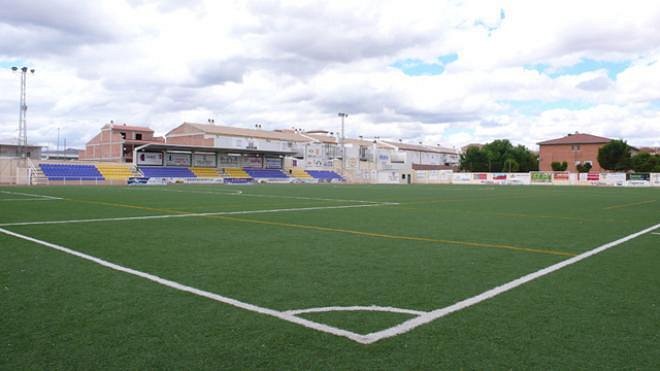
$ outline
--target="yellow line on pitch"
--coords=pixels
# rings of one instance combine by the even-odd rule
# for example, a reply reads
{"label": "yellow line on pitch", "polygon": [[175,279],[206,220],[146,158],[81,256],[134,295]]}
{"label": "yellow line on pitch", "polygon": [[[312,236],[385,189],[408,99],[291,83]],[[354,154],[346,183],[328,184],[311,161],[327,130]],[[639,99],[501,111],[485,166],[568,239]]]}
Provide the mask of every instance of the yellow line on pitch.
{"label": "yellow line on pitch", "polygon": [[249,223],[279,226],[298,229],[304,229],[342,233],[370,237],[389,239],[428,242],[445,244],[458,245],[465,247],[491,248],[533,253],[563,256],[575,256],[576,254],[561,251],[546,249],[531,248],[502,244],[496,244],[465,241],[438,239],[422,237],[395,235],[346,229],[309,225],[277,222],[226,216],[214,215],[209,217]]}
{"label": "yellow line on pitch", "polygon": [[[343,233],[369,237],[400,240],[416,241],[436,243],[456,245],[464,247],[501,249],[522,252],[571,257],[577,254],[555,250],[523,247],[503,244],[496,244],[454,240],[435,239],[423,237],[394,235],[337,228],[309,225],[276,222],[260,220],[217,215],[207,215],[199,217],[219,219],[247,223],[259,224],[277,226],[290,228],[314,230],[328,232]],[[189,212],[171,209],[156,208],[107,202],[70,199],[65,199],[70,201],[121,207],[182,214],[188,214]]]}
{"label": "yellow line on pitch", "polygon": [[[535,198],[539,195],[521,195],[519,196],[497,197],[471,198],[442,199],[431,198],[427,199],[419,199],[414,201],[406,202],[401,202],[397,204],[399,205],[423,204],[436,203],[459,202],[470,201],[487,201],[508,200],[512,200],[530,198]],[[393,206],[398,206],[396,205],[390,205]]]}
{"label": "yellow line on pitch", "polygon": [[625,204],[609,206],[610,207],[605,207],[604,210],[608,210],[622,208],[631,206],[635,206],[639,205],[648,204],[656,202],[656,200],[646,200],[648,201],[644,201],[633,203]]}

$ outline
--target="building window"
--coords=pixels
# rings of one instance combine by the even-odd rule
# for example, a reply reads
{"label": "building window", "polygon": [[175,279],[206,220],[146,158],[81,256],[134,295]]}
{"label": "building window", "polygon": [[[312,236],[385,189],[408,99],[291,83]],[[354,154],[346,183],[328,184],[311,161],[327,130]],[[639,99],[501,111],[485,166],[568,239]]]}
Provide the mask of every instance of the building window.
{"label": "building window", "polygon": [[135,133],[135,140],[142,140],[142,134],[140,133]]}
{"label": "building window", "polygon": [[576,145],[572,145],[572,147],[571,147],[573,151],[579,151],[580,149],[580,145],[578,144],[574,144]]}
{"label": "building window", "polygon": [[122,139],[126,139],[126,133],[124,132],[120,132],[121,137]]}

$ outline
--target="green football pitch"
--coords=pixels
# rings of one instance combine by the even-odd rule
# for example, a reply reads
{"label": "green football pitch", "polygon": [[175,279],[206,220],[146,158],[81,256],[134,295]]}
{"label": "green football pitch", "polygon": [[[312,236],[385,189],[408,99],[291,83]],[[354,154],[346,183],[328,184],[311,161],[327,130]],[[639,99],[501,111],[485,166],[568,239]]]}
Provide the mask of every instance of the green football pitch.
{"label": "green football pitch", "polygon": [[658,369],[660,354],[660,188],[620,188],[419,185],[409,186],[362,185],[268,185],[243,186],[201,185],[113,187],[0,187],[0,369],[258,369],[606,369]]}

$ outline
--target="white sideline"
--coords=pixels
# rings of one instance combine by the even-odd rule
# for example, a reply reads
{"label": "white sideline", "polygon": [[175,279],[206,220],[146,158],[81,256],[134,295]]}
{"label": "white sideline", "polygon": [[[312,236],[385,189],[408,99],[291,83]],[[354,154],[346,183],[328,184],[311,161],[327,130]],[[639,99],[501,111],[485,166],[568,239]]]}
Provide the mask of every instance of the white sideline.
{"label": "white sideline", "polygon": [[614,241],[605,244],[573,257],[537,271],[526,275],[472,297],[466,299],[444,308],[437,309],[387,329],[380,331],[371,333],[364,335],[369,339],[368,343],[372,343],[387,338],[405,333],[417,327],[428,323],[452,313],[469,307],[513,289],[524,284],[590,257],[597,254],[659,228],[660,228],[660,223],[653,226]]}
{"label": "white sideline", "polygon": [[13,232],[0,227],[0,232],[11,236],[41,245],[84,259],[108,268],[140,277],[167,287],[186,292],[254,312],[274,317],[309,328],[339,336],[345,337],[360,343],[366,343],[364,336],[353,332],[341,329],[295,316],[291,314],[239,301],[234,299],[210,292],[202,290],[144,272],[129,268],[86,254],[58,245]]}
{"label": "white sideline", "polygon": [[17,198],[15,199],[0,199],[0,202],[19,201],[54,201],[59,199],[51,198]]}
{"label": "white sideline", "polygon": [[247,210],[245,211],[230,211],[220,212],[198,213],[173,214],[151,215],[143,216],[102,218],[42,221],[19,222],[5,223],[0,224],[0,227],[35,225],[65,224],[103,222],[118,221],[145,220],[175,218],[198,217],[212,216],[231,215],[260,214],[269,213],[286,212],[309,211],[316,210],[335,209],[356,208],[389,205],[389,204],[364,204],[354,205],[326,206],[297,208],[275,209]]}
{"label": "white sideline", "polygon": [[[61,200],[62,198],[57,197],[38,194],[26,193],[16,192],[4,191],[0,191],[0,193],[13,195],[17,195],[33,197],[37,197],[37,199],[57,200]],[[14,199],[17,200],[23,200],[25,201],[30,199]]]}
{"label": "white sideline", "polygon": [[[147,273],[118,265],[71,249],[0,228],[1,233],[35,243],[76,256],[103,266],[140,277],[162,285],[254,312],[274,317],[319,331],[347,338],[362,344],[370,344],[386,338],[397,336],[452,313],[467,308],[511,290],[517,287],[590,257],[659,228],[660,223],[648,228],[600,246],[568,259],[526,275],[472,297],[465,299],[450,306],[426,312],[389,307],[368,306],[311,308],[298,310],[279,311],[254,305],[188,286]],[[403,322],[398,325],[379,331],[364,335],[297,317],[296,314],[333,311],[357,310],[386,311],[413,314],[418,316]]]}
{"label": "white sideline", "polygon": [[264,194],[244,193],[239,190],[235,193],[204,191],[186,191],[182,190],[160,189],[161,188],[153,189],[131,188],[143,191],[152,191],[152,190],[164,192],[190,193],[199,194],[209,194],[245,196],[247,197],[268,198],[291,199],[307,200],[324,201],[347,202],[368,203],[393,205],[399,203],[393,203],[377,201],[358,200],[348,199],[317,198],[317,197],[292,196],[282,195],[270,195]]}

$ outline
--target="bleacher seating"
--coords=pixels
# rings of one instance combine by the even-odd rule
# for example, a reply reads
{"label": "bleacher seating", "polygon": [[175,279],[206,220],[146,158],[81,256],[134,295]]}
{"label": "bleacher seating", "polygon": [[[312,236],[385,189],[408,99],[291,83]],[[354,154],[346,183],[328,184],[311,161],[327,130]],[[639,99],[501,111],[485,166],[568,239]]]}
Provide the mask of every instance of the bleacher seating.
{"label": "bleacher seating", "polygon": [[225,167],[224,172],[225,177],[229,178],[240,179],[251,179],[251,176],[241,168],[226,168]]}
{"label": "bleacher seating", "polygon": [[51,181],[79,180],[90,181],[104,180],[103,176],[94,165],[68,164],[58,164],[42,163],[38,165],[46,177]]}
{"label": "bleacher seating", "polygon": [[313,177],[320,180],[332,180],[336,179],[339,180],[343,180],[343,179],[340,175],[333,171],[325,170],[306,170],[307,173]]}
{"label": "bleacher seating", "polygon": [[291,175],[296,178],[303,179],[312,179],[313,177],[308,173],[305,170],[297,168],[293,168],[292,170],[291,168]]}
{"label": "bleacher seating", "polygon": [[208,178],[216,178],[220,176],[216,168],[198,167],[191,167],[190,169],[197,177]]}
{"label": "bleacher seating", "polygon": [[289,178],[282,170],[278,169],[274,169],[252,168],[244,168],[245,172],[251,176],[249,177],[256,178]]}
{"label": "bleacher seating", "polygon": [[195,174],[186,167],[139,167],[145,177],[150,177],[175,178],[196,178]]}
{"label": "bleacher seating", "polygon": [[95,165],[98,170],[106,180],[118,180],[122,181],[126,180],[130,177],[135,176],[133,171],[131,165],[114,163],[99,163]]}

